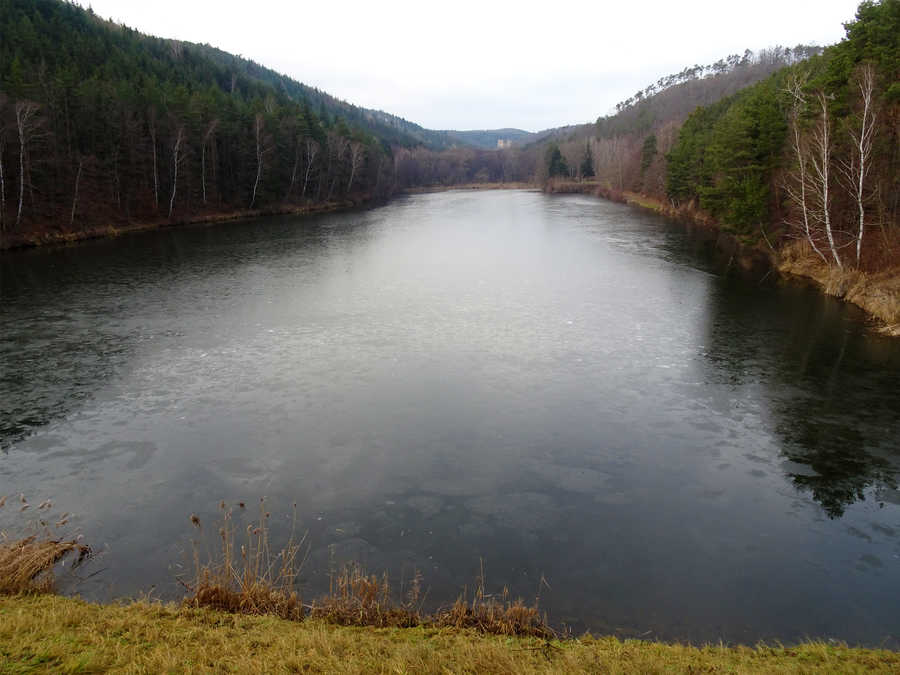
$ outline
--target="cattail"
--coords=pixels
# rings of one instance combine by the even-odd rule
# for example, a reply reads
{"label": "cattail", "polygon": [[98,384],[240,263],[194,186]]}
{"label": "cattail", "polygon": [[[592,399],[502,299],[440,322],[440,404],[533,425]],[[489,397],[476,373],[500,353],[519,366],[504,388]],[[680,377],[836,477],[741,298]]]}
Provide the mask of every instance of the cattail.
{"label": "cattail", "polygon": [[222,511],[223,510],[227,507],[223,499],[220,503],[219,507]]}
{"label": "cattail", "polygon": [[5,505],[7,497],[5,496],[1,497],[0,498],[0,508],[1,508]]}
{"label": "cattail", "polygon": [[239,503],[239,507],[242,509],[246,508],[245,507],[245,503],[242,501],[240,502]]}
{"label": "cattail", "polygon": [[24,495],[24,493],[20,493],[20,494],[19,498],[21,503],[26,503],[27,501]]}
{"label": "cattail", "polygon": [[200,520],[198,516],[192,513],[190,517],[190,521],[198,528],[200,528]]}

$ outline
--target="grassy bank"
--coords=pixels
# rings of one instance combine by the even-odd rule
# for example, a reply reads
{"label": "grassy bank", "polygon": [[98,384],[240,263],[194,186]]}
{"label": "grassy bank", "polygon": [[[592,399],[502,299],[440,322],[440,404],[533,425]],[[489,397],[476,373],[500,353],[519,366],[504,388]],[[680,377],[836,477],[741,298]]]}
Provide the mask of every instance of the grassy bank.
{"label": "grassy bank", "polygon": [[700,647],[594,637],[558,641],[485,635],[464,629],[342,627],[316,621],[294,622],[267,616],[250,616],[137,602],[125,605],[95,605],[77,599],[45,595],[0,597],[0,673],[99,672],[110,670],[134,672],[413,672],[420,673],[469,672],[508,673],[579,672],[636,673],[677,672],[768,673],[853,673],[898,672],[900,655],[891,651],[850,648],[834,644],[810,643],[792,647]]}

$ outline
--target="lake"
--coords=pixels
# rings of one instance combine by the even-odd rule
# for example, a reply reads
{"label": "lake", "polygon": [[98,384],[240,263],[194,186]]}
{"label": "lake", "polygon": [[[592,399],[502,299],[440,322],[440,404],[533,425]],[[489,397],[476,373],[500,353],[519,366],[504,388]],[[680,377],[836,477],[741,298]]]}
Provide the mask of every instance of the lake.
{"label": "lake", "polygon": [[[25,493],[32,505],[50,497],[101,554],[75,591],[101,601],[146,592],[168,600],[181,596],[176,578],[189,564],[194,512],[212,533],[220,502],[247,502],[253,515],[262,496],[271,515],[273,545],[287,537],[294,502],[310,548],[302,579],[305,598],[327,589],[329,569],[349,559],[390,574],[396,586],[420,569],[430,604],[450,602],[484,570],[488,591],[540,598],[553,626],[646,638],[742,642],[829,637],[867,645],[900,644],[900,385],[900,341],[878,336],[858,310],[800,285],[740,280],[716,267],[684,230],[652,214],[585,196],[550,196],[531,191],[449,192],[403,197],[371,210],[171,229],[60,248],[0,255],[0,495]],[[7,505],[0,524],[28,517]]]}

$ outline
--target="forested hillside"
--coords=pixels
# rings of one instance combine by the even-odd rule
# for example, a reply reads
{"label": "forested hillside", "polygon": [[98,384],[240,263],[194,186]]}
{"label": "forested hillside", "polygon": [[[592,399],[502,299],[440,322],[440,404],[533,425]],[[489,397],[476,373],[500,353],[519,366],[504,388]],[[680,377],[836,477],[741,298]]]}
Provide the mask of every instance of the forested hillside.
{"label": "forested hillside", "polygon": [[[555,174],[578,178],[595,175],[614,190],[641,189],[647,184],[655,191],[662,188],[665,180],[661,165],[652,163],[652,157],[662,156],[671,148],[681,124],[697,107],[710,105],[768,77],[786,66],[803,60],[821,52],[821,48],[797,44],[794,48],[776,47],[755,52],[748,49],[741,55],[731,55],[711,64],[686,67],[680,71],[663,77],[615,106],[617,113],[598,118],[595,124],[564,127],[543,133],[541,140],[544,145],[553,144],[558,145],[564,164],[556,166]],[[546,180],[549,165],[546,161],[539,179]],[[590,162],[585,163],[586,152],[590,154]],[[591,173],[584,170],[592,165]]]}
{"label": "forested hillside", "polygon": [[[555,133],[537,166],[540,180],[595,178],[608,193],[636,192],[666,202],[668,211],[690,214],[741,236],[746,242],[763,241],[790,256],[809,256],[827,268],[878,271],[900,264],[900,10],[900,0],[865,1],[859,7],[855,19],[845,24],[846,38],[823,50],[801,46],[730,57],[708,67],[696,66],[659,81],[618,105],[616,115],[600,118],[590,134],[578,127]],[[847,284],[836,283],[837,292]]]}
{"label": "forested hillside", "polygon": [[897,227],[900,214],[900,8],[900,0],[861,3],[855,20],[846,24],[846,38],[814,58],[779,71],[770,78],[716,104],[698,109],[687,119],[667,157],[665,196],[675,205],[691,204],[712,215],[722,226],[748,236],[759,236],[763,228],[780,230],[783,237],[802,241],[821,262],[840,268],[853,267],[875,270],[897,262]]}
{"label": "forested hillside", "polygon": [[0,201],[0,246],[137,222],[175,221],[245,210],[290,208],[350,199],[356,201],[390,194],[394,188],[393,154],[399,149],[420,147],[432,153],[464,142],[443,132],[431,131],[392,115],[353,106],[254,63],[209,46],[147,36],[125,26],[105,21],[76,5],[56,0],[0,0]]}

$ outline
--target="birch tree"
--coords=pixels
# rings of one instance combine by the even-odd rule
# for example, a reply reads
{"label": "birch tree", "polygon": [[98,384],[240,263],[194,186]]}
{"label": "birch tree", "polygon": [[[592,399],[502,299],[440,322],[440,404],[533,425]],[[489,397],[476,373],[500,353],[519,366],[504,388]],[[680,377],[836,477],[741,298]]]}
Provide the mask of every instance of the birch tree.
{"label": "birch tree", "polygon": [[184,126],[179,126],[177,131],[176,138],[173,148],[173,175],[172,188],[168,213],[168,219],[172,216],[176,195],[179,163],[182,159],[180,154],[182,145],[184,140]]}
{"label": "birch tree", "polygon": [[255,132],[256,154],[257,166],[256,174],[253,187],[251,200],[249,208],[253,208],[256,200],[257,192],[262,170],[263,160],[262,132],[263,124],[263,117],[262,113],[258,113],[255,118],[254,126]]}
{"label": "birch tree", "polygon": [[306,192],[312,166],[319,151],[320,147],[317,141],[311,138],[307,138],[305,142],[306,160],[306,168],[301,196],[301,198],[305,197]]}
{"label": "birch tree", "polygon": [[36,117],[39,107],[35,102],[21,101],[15,104],[15,117],[19,146],[19,183],[18,204],[16,220],[16,227],[20,226],[23,210],[25,176],[28,148],[37,125]]}
{"label": "birch tree", "polygon": [[857,208],[856,264],[859,268],[861,253],[861,249],[865,228],[865,206],[868,196],[866,186],[866,181],[871,165],[871,158],[875,131],[876,115],[873,102],[873,95],[875,84],[875,73],[872,65],[866,64],[859,72],[856,83],[861,95],[862,107],[860,123],[858,130],[851,129],[852,149],[849,161],[841,161],[840,167],[846,183]]}
{"label": "birch tree", "polygon": [[148,112],[148,127],[151,143],[152,165],[154,207],[158,212],[159,206],[159,198],[158,200],[159,185],[157,159],[157,135],[156,128],[155,111],[151,108]]}
{"label": "birch tree", "polygon": [[297,172],[299,165],[301,150],[301,140],[299,136],[295,140],[295,151],[293,164],[289,184],[285,196],[285,201],[288,201],[292,193],[296,180]]}
{"label": "birch tree", "polygon": [[790,115],[791,147],[796,168],[795,180],[793,185],[789,180],[785,182],[785,189],[789,199],[800,212],[800,223],[807,241],[818,256],[827,264],[827,259],[816,243],[811,225],[808,199],[809,177],[807,170],[808,162],[807,151],[802,136],[800,125],[800,117],[806,106],[806,99],[800,78],[792,77],[788,84],[787,92],[791,95],[792,103]]}
{"label": "birch tree", "polygon": [[204,135],[201,146],[201,176],[202,198],[203,204],[207,205],[206,172],[206,150],[218,124],[218,120],[213,119],[209,124]]}
{"label": "birch tree", "polygon": [[819,121],[812,134],[811,172],[810,176],[813,189],[813,205],[812,214],[824,227],[831,254],[838,268],[843,270],[843,266],[835,241],[831,218],[831,177],[830,170],[832,153],[828,104],[829,98],[821,91],[817,93],[816,98],[820,112]]}

